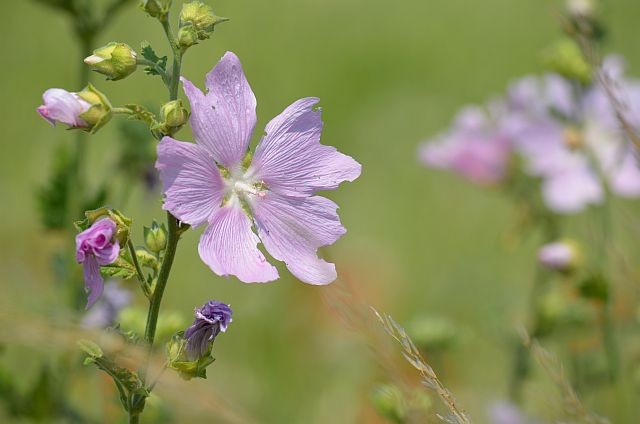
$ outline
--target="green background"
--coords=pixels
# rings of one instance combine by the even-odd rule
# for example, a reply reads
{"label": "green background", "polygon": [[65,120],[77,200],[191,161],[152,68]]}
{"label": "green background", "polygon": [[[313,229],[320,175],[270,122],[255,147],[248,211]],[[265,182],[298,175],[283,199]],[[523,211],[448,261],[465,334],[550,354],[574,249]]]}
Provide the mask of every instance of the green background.
{"label": "green background", "polygon": [[[480,102],[502,91],[509,81],[524,74],[543,72],[539,53],[558,36],[557,13],[562,3],[548,0],[405,0],[393,3],[374,0],[279,0],[261,1],[219,0],[211,4],[218,15],[230,17],[231,22],[218,26],[212,39],[192,48],[186,55],[182,74],[202,87],[205,74],[228,49],[239,55],[258,102],[258,134],[268,121],[299,97],[320,96],[325,124],[323,141],[356,158],[363,166],[362,177],[329,194],[340,206],[340,215],[348,234],[323,253],[338,265],[338,287],[351,286],[359,302],[390,313],[402,324],[422,314],[448,317],[468,334],[456,349],[439,360],[437,370],[475,421],[485,421],[487,404],[505,397],[510,355],[508,335],[523,319],[538,240],[535,235],[518,244],[505,242],[517,218],[515,209],[498,190],[482,190],[446,174],[422,168],[416,158],[417,143],[443,129],[461,105]],[[225,398],[258,422],[279,423],[376,422],[367,398],[374,383],[389,381],[358,332],[349,330],[325,300],[328,289],[303,285],[281,268],[282,279],[272,284],[250,285],[215,276],[196,255],[200,229],[188,232],[181,243],[163,307],[190,316],[192,309],[212,297],[232,304],[235,322],[216,344],[216,362],[209,370],[210,379],[191,383],[205,403],[208,395]],[[56,146],[73,141],[73,133],[51,127],[34,113],[44,89],[58,86],[75,92],[81,54],[74,44],[66,17],[29,0],[2,3],[1,124],[0,186],[2,213],[0,224],[0,262],[3,312],[28,327],[30,315],[53,316],[60,298],[50,276],[49,254],[62,245],[40,227],[34,201],[34,189],[46,181]],[[625,54],[634,74],[640,65],[638,22],[640,3],[629,0],[606,1],[610,49]],[[169,54],[159,25],[131,5],[120,14],[95,46],[114,40],[137,46],[146,39],[160,52]],[[159,105],[167,96],[161,81],[138,72],[121,82],[109,82],[95,74],[93,81],[116,104],[135,102]],[[90,186],[113,173],[118,132],[113,124],[89,139],[90,153],[87,166]],[[136,220],[135,239],[141,244],[142,225],[163,217],[159,193],[146,194],[137,186],[125,212]],[[25,354],[24,384],[35,377],[30,370],[38,357],[29,347],[9,345],[7,362]],[[108,410],[93,384],[83,395],[96,415]],[[164,404],[176,407],[177,422],[190,411],[173,403],[170,389],[162,393]],[[595,402],[605,413],[614,414],[615,408]],[[192,140],[188,128],[177,135],[179,139]],[[122,180],[114,179],[114,187],[122,187]]]}

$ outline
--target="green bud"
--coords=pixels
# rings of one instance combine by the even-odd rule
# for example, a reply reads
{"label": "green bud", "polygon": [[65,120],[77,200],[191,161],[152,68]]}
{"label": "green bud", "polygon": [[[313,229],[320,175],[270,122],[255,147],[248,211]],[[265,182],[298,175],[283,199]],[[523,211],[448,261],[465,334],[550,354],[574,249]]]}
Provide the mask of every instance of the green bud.
{"label": "green bud", "polygon": [[165,135],[172,135],[180,129],[184,125],[185,125],[189,117],[189,112],[184,107],[181,100],[173,100],[163,105],[160,112],[161,121],[155,129]]}
{"label": "green bud", "polygon": [[197,44],[198,40],[198,31],[192,24],[187,24],[179,28],[178,35],[178,44],[183,50]]}
{"label": "green bud", "polygon": [[407,417],[407,405],[402,393],[398,387],[394,385],[379,385],[374,388],[371,393],[371,402],[381,416],[394,423],[404,423]]}
{"label": "green bud", "polygon": [[546,50],[543,55],[543,60],[546,66],[551,70],[569,79],[572,79],[584,84],[589,84],[592,80],[592,67],[585,59],[578,45],[572,39],[566,38],[557,42]]}
{"label": "green bud", "polygon": [[133,73],[137,68],[137,54],[131,47],[124,43],[112,42],[95,50],[92,55],[85,58],[84,62],[97,72],[107,76],[107,80],[119,80],[124,78]]}
{"label": "green bud", "polygon": [[108,217],[115,222],[117,227],[115,236],[121,246],[125,245],[129,239],[130,229],[133,221],[129,218],[125,217],[120,211],[106,207],[103,207],[98,209],[85,212],[85,219],[81,221],[78,221],[74,224],[79,231],[83,231],[90,227],[95,222],[99,219],[104,217]]}
{"label": "green bud", "polygon": [[145,244],[149,250],[155,253],[158,253],[162,251],[166,248],[167,240],[167,232],[166,228],[164,224],[160,225],[154,220],[151,227],[144,227],[143,231],[144,235]]}
{"label": "green bud", "polygon": [[163,20],[167,17],[172,1],[173,0],[141,0],[139,5],[140,9],[146,12],[149,16]]}
{"label": "green bud", "polygon": [[208,39],[210,35],[214,30],[215,25],[229,20],[228,19],[216,16],[210,6],[198,1],[194,1],[183,4],[180,16],[180,29],[192,27],[182,31],[182,35],[178,35],[180,46],[184,48],[189,47],[197,42],[197,40],[203,40]]}
{"label": "green bud", "polygon": [[84,129],[90,133],[94,133],[108,122],[112,116],[112,108],[111,104],[105,95],[96,89],[92,84],[88,84],[83,90],[77,93],[79,97],[87,102],[91,105],[86,111],[78,116],[87,123],[87,128]]}

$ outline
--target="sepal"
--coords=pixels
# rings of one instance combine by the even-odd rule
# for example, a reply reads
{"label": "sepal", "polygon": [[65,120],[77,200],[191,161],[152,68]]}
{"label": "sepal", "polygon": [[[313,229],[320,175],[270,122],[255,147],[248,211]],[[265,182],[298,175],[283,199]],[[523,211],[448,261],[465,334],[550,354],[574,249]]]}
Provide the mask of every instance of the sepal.
{"label": "sepal", "polygon": [[175,334],[167,344],[167,351],[168,367],[177,371],[181,378],[185,380],[190,380],[193,378],[201,378],[206,379],[206,368],[216,360],[211,354],[212,344],[206,353],[196,360],[189,360],[186,353],[186,345],[187,341],[184,337],[184,332],[182,331]]}

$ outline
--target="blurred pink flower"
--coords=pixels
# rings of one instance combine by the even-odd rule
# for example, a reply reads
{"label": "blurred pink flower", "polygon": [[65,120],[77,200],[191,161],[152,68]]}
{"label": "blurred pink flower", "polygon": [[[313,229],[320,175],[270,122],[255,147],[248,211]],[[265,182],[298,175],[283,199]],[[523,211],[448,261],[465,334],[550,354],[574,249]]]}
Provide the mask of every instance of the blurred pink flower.
{"label": "blurred pink flower", "polygon": [[419,157],[424,164],[431,167],[450,170],[459,174],[475,184],[488,185],[499,183],[506,175],[510,151],[508,140],[492,127],[486,114],[483,110],[477,107],[466,107],[457,116],[453,126],[450,130],[439,136],[422,144],[419,153]]}

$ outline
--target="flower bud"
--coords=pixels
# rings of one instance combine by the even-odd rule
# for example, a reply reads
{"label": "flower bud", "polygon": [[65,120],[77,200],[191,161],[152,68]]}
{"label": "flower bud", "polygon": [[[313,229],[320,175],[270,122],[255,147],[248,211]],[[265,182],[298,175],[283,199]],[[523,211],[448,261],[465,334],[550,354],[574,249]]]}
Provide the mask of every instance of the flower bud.
{"label": "flower bud", "polygon": [[188,24],[181,27],[178,32],[178,44],[180,48],[185,49],[197,44],[198,40],[198,33],[196,29],[193,25]]}
{"label": "flower bud", "polygon": [[211,346],[220,332],[226,332],[228,326],[232,321],[232,310],[227,304],[216,301],[209,301],[201,308],[195,310],[195,318],[191,326],[185,330],[184,335],[187,342],[186,347],[186,352],[187,356],[191,361],[206,356],[211,350]]}
{"label": "flower bud", "polygon": [[549,243],[541,247],[538,252],[538,260],[541,265],[548,269],[561,272],[570,272],[576,269],[580,262],[579,246],[574,241],[556,241],[558,242]]}
{"label": "flower bud", "polygon": [[145,244],[149,250],[155,253],[158,253],[162,251],[166,248],[167,240],[167,231],[164,224],[160,225],[154,220],[151,227],[145,227],[143,228]]}
{"label": "flower bud", "polygon": [[566,38],[557,42],[545,51],[543,57],[545,64],[549,69],[569,79],[575,80],[584,84],[590,83],[592,79],[592,67],[585,59],[578,45],[572,39]]}
{"label": "flower bud", "polygon": [[169,11],[172,1],[173,0],[141,0],[139,5],[140,9],[144,11],[150,16],[161,20],[165,19]]}
{"label": "flower bud", "polygon": [[[216,16],[210,6],[198,1],[192,1],[183,5],[180,16],[180,29],[187,27],[192,27],[182,33],[182,41],[187,44],[180,44],[181,47],[188,47],[194,44],[196,40],[204,40],[209,38],[211,32],[213,32],[216,25],[229,19]],[[181,39],[179,32],[179,40]],[[195,40],[192,36],[195,35]]]}
{"label": "flower bud", "polygon": [[86,127],[83,127],[89,132],[94,133],[108,122],[112,116],[112,108],[110,103],[104,94],[98,91],[93,85],[89,84],[81,92],[77,93],[78,97],[90,105],[88,109],[78,116],[86,123]]}
{"label": "flower bud", "polygon": [[107,80],[119,80],[124,78],[133,73],[137,68],[137,55],[131,47],[124,43],[111,42],[105,46],[96,49],[91,56],[85,58],[84,62],[97,72],[107,76]]}
{"label": "flower bud", "polygon": [[53,88],[45,91],[43,95],[43,105],[39,106],[37,110],[42,117],[53,125],[59,122],[67,125],[72,128],[87,128],[90,126],[80,117],[92,106],[87,101],[83,99],[76,93],[69,92],[65,90],[57,88]]}
{"label": "flower bud", "polygon": [[189,117],[189,112],[184,107],[181,100],[173,100],[163,105],[160,111],[160,115],[161,121],[154,130],[158,131],[164,135],[172,135],[178,131],[183,125],[185,125]]}
{"label": "flower bud", "polygon": [[176,370],[183,379],[187,380],[197,377],[206,379],[206,368],[215,360],[211,354],[213,342],[220,332],[225,332],[230,322],[232,312],[229,306],[223,303],[215,301],[209,301],[202,308],[196,309],[194,322],[185,332],[178,332],[167,345],[168,367]]}

